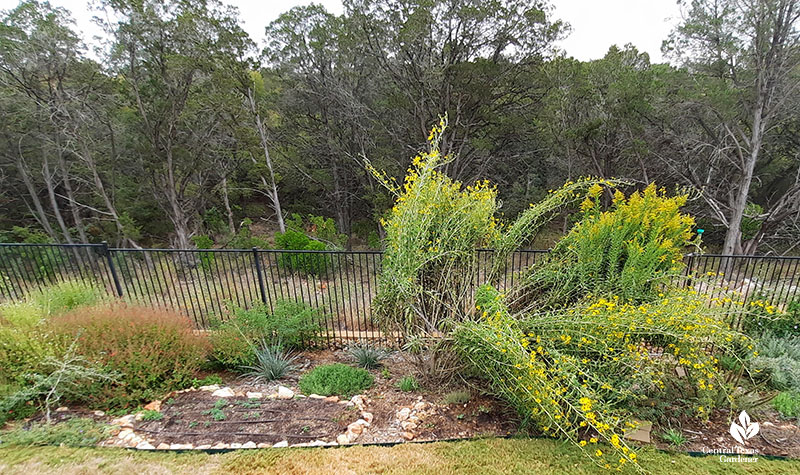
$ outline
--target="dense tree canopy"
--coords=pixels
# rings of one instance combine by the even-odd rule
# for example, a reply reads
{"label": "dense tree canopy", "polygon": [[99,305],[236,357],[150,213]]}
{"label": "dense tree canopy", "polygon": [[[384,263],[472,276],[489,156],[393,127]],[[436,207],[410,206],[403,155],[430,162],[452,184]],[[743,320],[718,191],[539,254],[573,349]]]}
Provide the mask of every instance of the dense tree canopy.
{"label": "dense tree canopy", "polygon": [[439,146],[452,156],[446,173],[464,183],[486,178],[497,184],[504,214],[509,218],[564,181],[587,175],[621,178],[634,189],[652,182],[690,190],[690,206],[707,232],[708,241],[728,253],[790,252],[800,236],[800,63],[799,0],[693,0],[684,4],[685,19],[663,43],[670,64],[656,64],[632,46],[612,46],[603,59],[583,62],[567,57],[553,45],[570,27],[553,17],[549,3],[538,0],[345,0],[343,14],[337,16],[314,4],[288,10],[267,27],[264,38],[249,38],[240,25],[236,9],[216,0],[102,0],[110,44],[103,55],[90,55],[68,12],[44,2],[27,0],[0,15],[0,241],[109,242],[122,245],[193,246],[201,236],[211,236],[217,246],[231,245],[252,223],[265,224],[267,230],[284,230],[292,212],[333,217],[339,232],[353,236],[352,243],[382,234],[379,223],[391,200],[364,167],[365,160],[399,178],[415,154],[424,147],[431,125],[446,113],[450,124]]}

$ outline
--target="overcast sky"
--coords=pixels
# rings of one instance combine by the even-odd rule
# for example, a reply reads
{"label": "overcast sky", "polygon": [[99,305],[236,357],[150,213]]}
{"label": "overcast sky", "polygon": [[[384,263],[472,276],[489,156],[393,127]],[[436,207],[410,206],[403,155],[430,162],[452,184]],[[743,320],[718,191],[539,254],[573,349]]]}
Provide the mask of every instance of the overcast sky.
{"label": "overcast sky", "polygon": [[[661,62],[660,45],[679,18],[679,10],[676,0],[552,0],[555,10],[555,16],[570,23],[573,31],[560,45],[569,55],[581,60],[601,58],[612,44],[621,46],[631,43],[641,50],[649,53],[652,62]],[[228,0],[227,3],[235,5],[239,8],[244,27],[255,41],[262,42],[264,27],[281,13],[295,6],[313,3],[305,0]],[[99,33],[99,29],[91,21],[94,12],[89,9],[87,0],[50,0],[51,4],[64,7],[70,10],[86,40]],[[342,14],[341,0],[316,0],[333,13]],[[0,0],[0,9],[11,9],[18,4],[18,0]]]}

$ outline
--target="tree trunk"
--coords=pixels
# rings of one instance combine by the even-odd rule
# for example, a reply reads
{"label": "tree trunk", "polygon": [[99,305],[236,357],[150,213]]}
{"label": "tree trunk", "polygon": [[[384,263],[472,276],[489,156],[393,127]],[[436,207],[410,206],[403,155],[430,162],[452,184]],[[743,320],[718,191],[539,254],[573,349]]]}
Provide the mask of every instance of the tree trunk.
{"label": "tree trunk", "polygon": [[753,120],[752,133],[750,141],[750,151],[744,164],[743,176],[737,187],[726,234],[723,246],[722,253],[728,255],[742,253],[741,236],[741,225],[753,177],[755,166],[759,156],[764,130],[764,123],[762,115],[764,110],[765,92],[759,91],[758,101],[753,114]]}
{"label": "tree trunk", "polygon": [[229,229],[231,234],[235,234],[236,230],[232,211],[229,200],[227,181],[227,176],[225,176],[222,181],[222,189],[223,201],[226,211],[228,222]]}
{"label": "tree trunk", "polygon": [[79,237],[82,243],[88,244],[88,238],[85,231],[85,227],[83,223],[77,203],[75,198],[67,164],[62,153],[58,152],[58,163],[64,185],[65,191],[69,204],[68,204],[73,221]]}
{"label": "tree trunk", "polygon": [[46,155],[46,151],[43,151],[43,175],[46,186],[51,207],[67,244],[73,244],[72,237],[60,211],[60,208],[56,197],[55,190],[52,180],[52,174],[50,170],[49,163]]}
{"label": "tree trunk", "polygon": [[36,214],[35,216],[37,220],[48,235],[53,241],[57,241],[56,235],[51,225],[40,200],[30,176],[25,166],[23,157],[21,155],[16,158],[16,166],[26,188],[33,203]]}
{"label": "tree trunk", "polygon": [[276,215],[280,232],[285,232],[285,224],[283,219],[279,196],[268,146],[266,132],[256,105],[254,94],[252,89],[248,88],[247,94],[251,111],[253,115],[256,126],[259,132],[260,139],[264,154],[265,160],[269,173],[269,184],[261,175],[262,182],[267,189],[274,211]]}

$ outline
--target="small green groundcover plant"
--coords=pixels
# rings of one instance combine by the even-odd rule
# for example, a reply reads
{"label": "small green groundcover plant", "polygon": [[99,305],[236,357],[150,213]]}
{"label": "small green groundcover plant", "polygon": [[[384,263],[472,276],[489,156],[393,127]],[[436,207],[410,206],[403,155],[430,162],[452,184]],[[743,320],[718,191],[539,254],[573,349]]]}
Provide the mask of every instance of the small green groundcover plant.
{"label": "small green groundcover plant", "polygon": [[772,401],[772,405],[781,415],[784,419],[795,419],[800,422],[800,391],[783,391],[776,396]]}
{"label": "small green groundcover plant", "polygon": [[336,395],[344,397],[349,397],[371,387],[373,383],[373,377],[367,370],[356,368],[339,363],[332,364],[317,366],[311,371],[303,375],[299,381],[299,387],[304,394],[316,394],[325,396]]}
{"label": "small green groundcover plant", "polygon": [[404,377],[399,381],[397,385],[400,390],[404,392],[410,392],[419,390],[420,386],[416,379],[413,375],[409,375]]}

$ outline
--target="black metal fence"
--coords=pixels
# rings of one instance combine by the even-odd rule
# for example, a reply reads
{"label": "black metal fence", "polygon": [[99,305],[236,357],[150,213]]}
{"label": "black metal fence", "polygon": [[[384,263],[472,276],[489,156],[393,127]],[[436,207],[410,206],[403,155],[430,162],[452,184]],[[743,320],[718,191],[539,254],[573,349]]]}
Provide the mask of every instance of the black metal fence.
{"label": "black metal fence", "polygon": [[[107,290],[109,294],[140,303],[177,309],[191,317],[199,328],[208,327],[211,318],[225,318],[233,307],[249,308],[261,303],[272,309],[279,300],[286,299],[305,303],[322,310],[325,315],[324,336],[329,344],[338,344],[347,340],[381,338],[380,332],[372,317],[371,302],[377,290],[382,256],[381,251],[300,251],[255,249],[233,250],[120,249],[101,244],[53,245],[49,244],[0,244],[0,300],[19,300],[29,293],[59,282],[79,280],[90,282]],[[687,269],[707,276],[691,284],[717,296],[737,290],[743,299],[761,298],[783,307],[797,298],[800,275],[800,257],[746,256],[707,255],[686,255]],[[514,284],[520,272],[540,262],[547,252],[542,250],[520,250],[510,256],[500,277],[499,288],[509,288]],[[493,250],[478,250],[477,255],[476,281],[489,270]]]}

